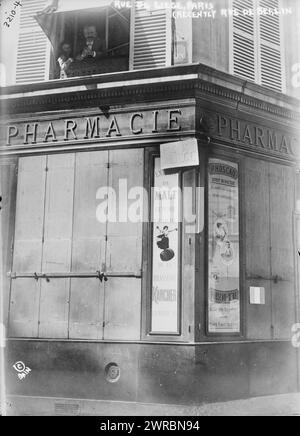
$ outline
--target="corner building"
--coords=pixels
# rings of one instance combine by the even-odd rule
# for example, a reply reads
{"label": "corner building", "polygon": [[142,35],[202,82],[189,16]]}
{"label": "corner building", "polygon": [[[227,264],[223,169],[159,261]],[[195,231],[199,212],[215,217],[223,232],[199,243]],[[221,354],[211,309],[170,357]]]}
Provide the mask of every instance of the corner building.
{"label": "corner building", "polygon": [[[15,52],[7,69],[8,86],[1,88],[1,133],[2,257],[5,325],[7,330],[6,355],[6,385],[9,414],[100,414],[104,403],[117,412],[124,404],[134,412],[140,403],[188,405],[299,391],[299,350],[292,342],[294,324],[299,323],[300,173],[299,89],[297,85],[297,42],[299,38],[299,5],[290,0],[282,2],[292,13],[273,15],[242,15],[242,8],[280,8],[278,0],[212,1],[211,6],[217,11],[215,18],[175,18],[169,8],[158,10],[137,7],[135,2],[121,10],[110,1],[54,2],[49,10],[43,2],[23,0]],[[93,63],[74,63],[66,79],[57,79],[56,62],[61,41],[69,40],[75,53],[83,25],[93,22],[106,45],[107,55]],[[21,382],[13,365],[20,360],[32,370]],[[154,215],[168,203],[167,218],[153,222]],[[165,187],[174,194],[163,204],[160,188]],[[220,10],[240,10],[239,15],[222,16]],[[104,210],[112,215],[107,222],[100,219]],[[130,213],[140,219],[129,220]]]}

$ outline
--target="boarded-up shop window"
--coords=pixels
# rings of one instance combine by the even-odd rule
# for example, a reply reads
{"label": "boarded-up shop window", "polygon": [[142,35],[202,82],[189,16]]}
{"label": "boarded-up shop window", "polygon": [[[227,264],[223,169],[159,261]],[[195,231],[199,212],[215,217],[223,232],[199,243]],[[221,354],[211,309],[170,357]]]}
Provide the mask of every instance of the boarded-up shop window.
{"label": "boarded-up shop window", "polygon": [[[19,164],[13,266],[11,288],[9,336],[19,337],[106,339],[140,339],[141,287],[141,257],[142,223],[132,223],[125,219],[123,223],[101,220],[97,214],[98,207],[109,198],[108,207],[119,209],[120,201],[127,201],[126,193],[119,197],[119,179],[126,180],[128,193],[132,187],[143,186],[143,149],[135,150],[100,151],[19,158]],[[108,280],[100,282],[97,271],[108,274]]]}
{"label": "boarded-up shop window", "polygon": [[152,218],[153,222],[152,245],[152,287],[151,320],[151,333],[166,334],[179,334],[179,302],[180,298],[179,271],[180,261],[179,230],[179,216],[180,206],[179,183],[179,172],[166,172],[160,169],[160,158],[154,158],[154,187],[152,191]]}
{"label": "boarded-up shop window", "polygon": [[208,331],[211,333],[238,333],[240,330],[240,291],[239,268],[239,214],[238,165],[234,163],[217,159],[209,159],[209,167],[208,188],[209,192],[208,213],[209,217],[208,230],[209,263],[208,264]]}

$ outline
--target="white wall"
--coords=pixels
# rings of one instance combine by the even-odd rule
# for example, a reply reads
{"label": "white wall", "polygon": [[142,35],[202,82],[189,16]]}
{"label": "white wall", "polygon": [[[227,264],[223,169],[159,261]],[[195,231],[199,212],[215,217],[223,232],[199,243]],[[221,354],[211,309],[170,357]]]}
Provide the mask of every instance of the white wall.
{"label": "white wall", "polygon": [[[19,31],[20,17],[21,8],[22,7],[18,6],[14,9],[14,0],[0,0],[1,5],[0,8],[0,15],[1,23],[0,32],[0,84],[2,86],[7,86],[15,84],[15,78],[17,55],[17,51]],[[9,28],[2,24],[10,13],[12,9],[16,10],[16,14],[13,19]]]}

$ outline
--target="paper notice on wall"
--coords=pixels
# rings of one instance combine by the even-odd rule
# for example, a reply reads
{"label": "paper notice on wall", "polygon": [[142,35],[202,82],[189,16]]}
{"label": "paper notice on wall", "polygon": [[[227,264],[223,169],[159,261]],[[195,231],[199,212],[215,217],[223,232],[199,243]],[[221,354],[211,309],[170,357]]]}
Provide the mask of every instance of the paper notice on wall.
{"label": "paper notice on wall", "polygon": [[199,157],[197,139],[193,138],[191,139],[163,144],[162,143],[160,147],[161,161],[161,169],[177,168],[191,166],[195,166],[199,165]]}

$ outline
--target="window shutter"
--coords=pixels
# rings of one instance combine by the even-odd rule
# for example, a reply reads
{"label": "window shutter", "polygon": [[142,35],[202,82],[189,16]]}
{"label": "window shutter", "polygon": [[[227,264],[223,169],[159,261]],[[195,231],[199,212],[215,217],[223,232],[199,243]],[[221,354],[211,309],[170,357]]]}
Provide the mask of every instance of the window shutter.
{"label": "window shutter", "polygon": [[250,81],[256,81],[255,56],[255,27],[254,16],[248,15],[242,15],[242,10],[255,7],[254,6],[253,0],[233,0],[233,8],[239,11],[239,16],[233,16],[233,74]]}
{"label": "window shutter", "polygon": [[261,85],[282,92],[283,83],[281,46],[280,15],[262,14],[253,13],[253,15],[243,14],[243,9],[254,9],[255,12],[258,8],[280,8],[280,0],[232,0],[232,7],[240,13],[232,18],[233,28],[233,49],[232,53],[233,57],[233,65],[232,70],[233,74],[247,80],[255,82]]}
{"label": "window shutter", "polygon": [[35,14],[43,9],[46,3],[46,0],[25,0],[21,9],[20,28],[18,46],[16,76],[16,83],[32,83],[48,79],[48,40],[34,18]]}
{"label": "window shutter", "polygon": [[171,15],[170,11],[163,9],[148,10],[136,5],[141,2],[135,2],[134,8],[132,8],[131,27],[130,65],[130,69],[139,69],[161,67],[171,65]]}
{"label": "window shutter", "polygon": [[[282,91],[282,69],[281,46],[280,21],[279,15],[261,15],[259,19],[260,33],[260,54],[261,76],[261,83],[262,85],[280,92]],[[279,8],[279,0],[260,0],[259,7],[272,8]]]}

